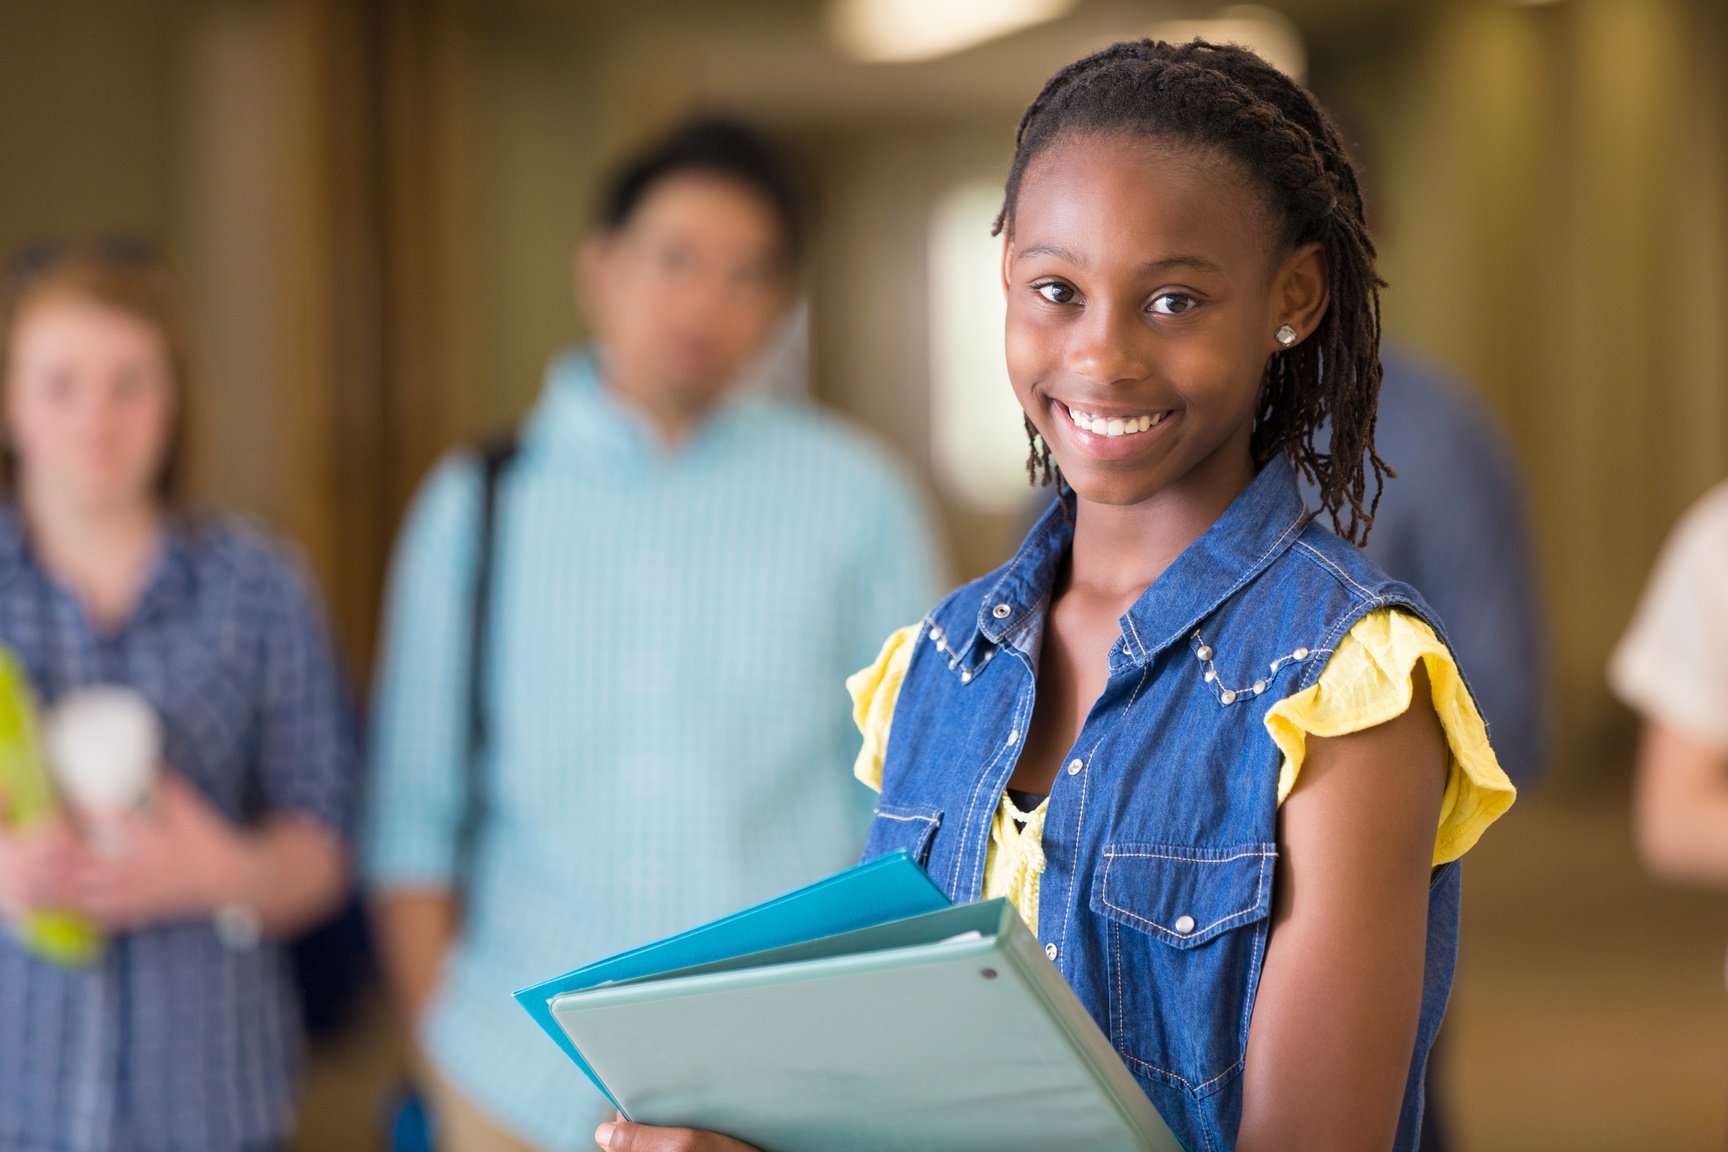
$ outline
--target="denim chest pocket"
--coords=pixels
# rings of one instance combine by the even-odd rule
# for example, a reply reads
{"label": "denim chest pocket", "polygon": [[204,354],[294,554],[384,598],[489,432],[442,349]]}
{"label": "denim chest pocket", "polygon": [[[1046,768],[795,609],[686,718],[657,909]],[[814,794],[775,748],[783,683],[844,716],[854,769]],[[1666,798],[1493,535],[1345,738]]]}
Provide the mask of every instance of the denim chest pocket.
{"label": "denim chest pocket", "polygon": [[870,826],[862,858],[867,860],[898,851],[906,851],[919,866],[926,865],[934,836],[941,823],[942,811],[938,808],[914,805],[879,803],[875,810],[875,818]]}
{"label": "denim chest pocket", "polygon": [[1227,1085],[1241,1069],[1251,1008],[1261,969],[1271,909],[1276,848],[1270,841],[1215,847],[1128,843],[1108,844],[1090,903],[1101,925],[1105,945],[1111,1039],[1132,1070],[1203,1098]]}

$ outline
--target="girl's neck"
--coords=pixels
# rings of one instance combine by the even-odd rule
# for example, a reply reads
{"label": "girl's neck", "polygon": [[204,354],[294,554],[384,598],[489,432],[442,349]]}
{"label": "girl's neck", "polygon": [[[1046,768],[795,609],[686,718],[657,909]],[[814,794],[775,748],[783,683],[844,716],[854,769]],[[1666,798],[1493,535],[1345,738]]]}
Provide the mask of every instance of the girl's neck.
{"label": "girl's neck", "polygon": [[76,594],[94,624],[103,631],[114,631],[124,624],[135,609],[159,552],[166,529],[164,509],[150,499],[93,506],[39,492],[26,482],[20,487],[20,506],[34,552],[47,574]]}
{"label": "girl's neck", "polygon": [[1217,469],[1212,476],[1189,476],[1184,481],[1133,505],[1099,504],[1075,496],[1075,522],[1067,586],[1128,604],[1138,598],[1191,544],[1210,528],[1254,479],[1253,463],[1244,457],[1239,468]]}

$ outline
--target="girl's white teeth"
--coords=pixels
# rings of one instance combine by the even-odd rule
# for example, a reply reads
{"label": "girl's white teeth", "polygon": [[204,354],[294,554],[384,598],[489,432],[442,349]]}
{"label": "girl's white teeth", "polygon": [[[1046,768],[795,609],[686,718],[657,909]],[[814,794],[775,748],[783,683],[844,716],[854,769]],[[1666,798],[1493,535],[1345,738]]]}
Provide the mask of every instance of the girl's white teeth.
{"label": "girl's white teeth", "polygon": [[1070,418],[1077,427],[1097,435],[1113,438],[1147,431],[1161,422],[1169,413],[1145,414],[1135,417],[1102,417],[1067,408]]}

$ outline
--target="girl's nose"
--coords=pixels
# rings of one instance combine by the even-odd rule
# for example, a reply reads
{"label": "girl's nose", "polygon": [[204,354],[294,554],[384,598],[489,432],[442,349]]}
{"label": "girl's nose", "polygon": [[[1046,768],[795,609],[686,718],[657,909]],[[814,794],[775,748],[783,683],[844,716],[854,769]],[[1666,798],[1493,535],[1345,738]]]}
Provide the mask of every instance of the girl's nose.
{"label": "girl's nose", "polygon": [[1094,306],[1073,331],[1067,365],[1072,373],[1101,385],[1140,380],[1149,374],[1151,365],[1148,350],[1144,347],[1143,332],[1136,313],[1129,309]]}

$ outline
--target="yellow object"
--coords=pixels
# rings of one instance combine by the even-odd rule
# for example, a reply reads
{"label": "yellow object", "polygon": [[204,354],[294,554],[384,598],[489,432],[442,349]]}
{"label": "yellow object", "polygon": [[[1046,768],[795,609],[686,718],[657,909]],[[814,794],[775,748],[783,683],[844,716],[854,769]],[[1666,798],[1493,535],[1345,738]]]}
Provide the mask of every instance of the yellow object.
{"label": "yellow object", "polygon": [[[15,655],[0,646],[0,797],[4,798],[4,822],[8,831],[20,830],[55,813],[58,804],[41,753],[37,735],[36,704],[33,691]],[[25,944],[40,957],[62,964],[81,966],[99,957],[104,941],[100,931],[80,916],[52,910],[40,910],[23,915],[17,928]]]}
{"label": "yellow object", "polygon": [[[1433,703],[1449,745],[1449,766],[1433,857],[1436,866],[1462,856],[1515,799],[1515,789],[1498,764],[1488,742],[1485,726],[1449,651],[1427,624],[1409,613],[1384,608],[1366,615],[1341,639],[1316,684],[1272,705],[1264,720],[1269,734],[1283,754],[1277,794],[1280,805],[1296,784],[1305,755],[1307,737],[1334,737],[1367,730],[1404,713],[1412,700],[1412,675],[1419,659],[1427,672]],[[1047,802],[1023,814],[1005,794],[992,821],[983,896],[1010,898],[1027,923],[1036,931],[1039,882],[1044,865],[1041,838]],[[893,711],[918,630],[908,626],[890,636],[874,664],[848,679],[856,720],[865,738],[854,769],[857,778],[879,792]]]}

